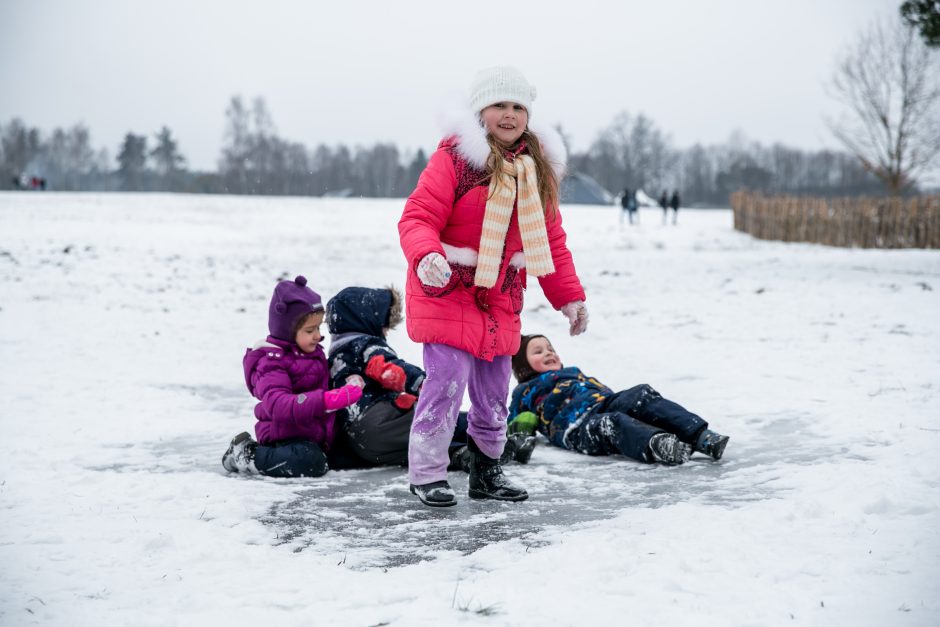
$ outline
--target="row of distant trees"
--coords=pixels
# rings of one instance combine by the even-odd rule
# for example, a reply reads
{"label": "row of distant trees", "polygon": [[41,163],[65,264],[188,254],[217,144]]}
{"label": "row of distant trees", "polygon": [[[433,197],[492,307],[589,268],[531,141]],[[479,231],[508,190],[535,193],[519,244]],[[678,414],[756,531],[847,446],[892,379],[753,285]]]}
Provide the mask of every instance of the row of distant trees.
{"label": "row of distant trees", "polygon": [[[764,192],[826,196],[916,192],[918,180],[940,157],[940,71],[936,57],[940,43],[940,1],[905,1],[895,22],[871,25],[839,61],[830,86],[834,96],[845,106],[846,115],[828,123],[845,150],[807,151],[778,144],[764,146],[737,133],[723,144],[677,149],[651,118],[626,112],[617,115],[584,152],[569,152],[569,170],[589,175],[614,194],[624,188],[643,189],[653,196],[666,187],[682,189],[685,204],[727,204],[731,193],[741,188]],[[286,195],[350,195],[366,197],[403,197],[413,189],[428,157],[424,151],[402,151],[390,142],[358,147],[319,145],[313,148],[279,136],[263,97],[246,104],[241,96],[233,96],[226,110],[225,136],[216,172],[191,172],[171,129],[164,127],[151,136],[127,132],[113,162],[106,150],[92,148],[89,130],[81,125],[55,130],[48,136],[16,119],[0,126],[0,189],[18,186],[23,175],[43,177],[50,189],[71,190],[185,191],[192,192]]]}
{"label": "row of distant trees", "polygon": [[44,178],[49,190],[108,191],[180,191],[184,192],[286,195],[349,195],[369,197],[400,197],[410,192],[427,162],[425,151],[402,152],[392,143],[378,143],[370,147],[358,147],[318,145],[313,149],[278,136],[264,98],[256,98],[249,107],[240,96],[234,96],[226,111],[226,133],[216,172],[191,171],[172,131],[165,126],[151,136],[129,132],[118,147],[113,162],[107,149],[93,149],[88,128],[80,124],[67,129],[55,129],[49,136],[17,119],[0,125],[0,189],[14,189],[33,176]]}
{"label": "row of distant trees", "polygon": [[[164,127],[151,137],[128,132],[118,149],[113,168],[107,150],[92,148],[88,129],[81,125],[53,131],[48,137],[18,120],[0,126],[0,188],[16,187],[15,179],[22,173],[40,173],[51,190],[186,191],[190,192],[287,195],[350,195],[366,197],[405,197],[413,188],[428,159],[424,151],[402,152],[394,144],[380,143],[370,147],[318,146],[312,149],[278,136],[264,100],[259,97],[248,107],[240,97],[233,97],[227,110],[226,135],[216,172],[191,172],[171,130]],[[677,149],[649,116],[619,114],[585,151],[570,153],[569,170],[589,174],[614,194],[625,187],[657,194],[661,189],[679,187],[686,203],[727,204],[730,194],[740,188],[797,194],[842,195],[877,193],[882,185],[854,156],[838,151],[806,151],[777,144],[768,147],[736,133],[724,144]]]}
{"label": "row of distant trees", "polygon": [[674,149],[666,134],[648,117],[625,112],[618,115],[584,153],[572,153],[569,159],[572,170],[589,174],[609,190],[616,192],[624,188],[642,189],[652,196],[658,196],[660,190],[678,188],[682,190],[685,204],[727,205],[731,193],[743,188],[771,193],[808,194],[827,196],[858,195],[884,192],[883,184],[851,154],[830,150],[808,151],[777,144],[767,146],[747,139],[741,132],[734,132],[726,143],[705,146],[698,144],[683,150]]}

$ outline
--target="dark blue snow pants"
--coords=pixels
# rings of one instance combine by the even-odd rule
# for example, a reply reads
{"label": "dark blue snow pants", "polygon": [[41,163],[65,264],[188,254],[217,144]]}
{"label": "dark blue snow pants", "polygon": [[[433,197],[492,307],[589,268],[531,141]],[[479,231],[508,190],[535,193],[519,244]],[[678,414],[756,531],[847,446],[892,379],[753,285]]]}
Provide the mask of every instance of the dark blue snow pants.
{"label": "dark blue snow pants", "polygon": [[327,457],[318,445],[311,441],[300,438],[294,438],[271,443],[266,445],[258,444],[255,451],[255,465],[261,475],[284,478],[295,477],[318,477],[323,475],[328,471]]}
{"label": "dark blue snow pants", "polygon": [[590,455],[608,455],[618,453],[636,460],[649,463],[653,461],[648,448],[650,439],[657,433],[666,432],[674,434],[683,442],[694,445],[698,436],[708,426],[705,420],[674,402],[664,398],[649,385],[643,384],[612,395],[588,414],[578,427],[569,434],[567,440],[575,450]]}

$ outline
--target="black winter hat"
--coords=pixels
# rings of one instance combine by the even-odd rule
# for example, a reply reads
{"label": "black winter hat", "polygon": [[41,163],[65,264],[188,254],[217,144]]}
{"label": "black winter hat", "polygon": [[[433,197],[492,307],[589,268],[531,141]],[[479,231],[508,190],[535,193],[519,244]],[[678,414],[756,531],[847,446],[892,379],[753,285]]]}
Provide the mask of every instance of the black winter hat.
{"label": "black winter hat", "polygon": [[350,332],[357,332],[382,338],[384,328],[393,328],[402,321],[401,306],[401,296],[397,289],[392,286],[378,289],[354,286],[345,288],[335,295],[327,304],[327,313],[326,320],[331,334],[335,335]]}
{"label": "black winter hat", "polygon": [[539,334],[534,334],[530,335],[524,335],[521,337],[520,348],[512,358],[511,363],[513,373],[518,383],[523,383],[539,375],[539,373],[532,369],[527,360],[526,353],[528,344],[532,339],[546,336]]}

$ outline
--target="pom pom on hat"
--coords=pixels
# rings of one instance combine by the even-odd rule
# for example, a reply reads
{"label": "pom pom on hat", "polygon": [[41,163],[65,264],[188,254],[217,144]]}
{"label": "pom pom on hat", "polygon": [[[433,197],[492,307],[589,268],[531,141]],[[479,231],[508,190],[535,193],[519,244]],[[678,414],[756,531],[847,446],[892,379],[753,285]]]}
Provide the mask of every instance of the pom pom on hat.
{"label": "pom pom on hat", "polygon": [[324,310],[320,295],[307,286],[307,279],[299,274],[293,281],[281,281],[275,288],[269,308],[269,331],[270,335],[281,340],[293,342],[295,338],[295,328],[298,322],[305,316],[310,313]]}
{"label": "pom pom on hat", "polygon": [[478,72],[471,84],[469,92],[469,103],[472,110],[478,112],[489,106],[498,102],[509,101],[523,105],[531,116],[531,104],[536,96],[536,88],[529,84],[525,77],[518,69],[508,66],[498,66],[484,69]]}

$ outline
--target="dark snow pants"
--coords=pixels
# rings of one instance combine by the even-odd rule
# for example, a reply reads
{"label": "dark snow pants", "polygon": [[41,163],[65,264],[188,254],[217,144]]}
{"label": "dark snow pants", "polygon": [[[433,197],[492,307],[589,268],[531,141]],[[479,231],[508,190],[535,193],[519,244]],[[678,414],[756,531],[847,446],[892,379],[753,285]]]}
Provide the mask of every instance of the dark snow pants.
{"label": "dark snow pants", "polygon": [[311,441],[300,438],[295,438],[270,443],[265,445],[259,443],[255,451],[255,465],[261,475],[284,478],[295,477],[318,477],[323,475],[328,471],[327,457],[318,445]]}
{"label": "dark snow pants", "polygon": [[656,433],[665,432],[675,434],[680,441],[694,445],[698,436],[708,426],[705,420],[674,402],[664,398],[649,385],[643,384],[614,394],[589,413],[580,424],[569,433],[567,440],[574,450],[590,455],[608,455],[618,453],[635,460],[649,463],[653,461],[649,452],[649,441]]}
{"label": "dark snow pants", "polygon": [[[405,411],[395,406],[392,402],[382,401],[376,403],[354,418],[347,418],[337,438],[337,446],[330,452],[329,461],[330,468],[338,470],[343,469],[384,465],[406,465],[408,460],[408,444],[414,413],[413,409]],[[452,439],[451,448],[462,446],[467,443],[467,412],[459,412],[454,435]]]}

